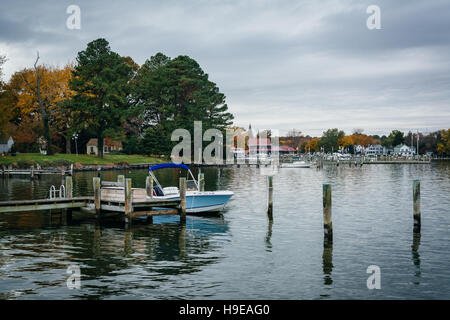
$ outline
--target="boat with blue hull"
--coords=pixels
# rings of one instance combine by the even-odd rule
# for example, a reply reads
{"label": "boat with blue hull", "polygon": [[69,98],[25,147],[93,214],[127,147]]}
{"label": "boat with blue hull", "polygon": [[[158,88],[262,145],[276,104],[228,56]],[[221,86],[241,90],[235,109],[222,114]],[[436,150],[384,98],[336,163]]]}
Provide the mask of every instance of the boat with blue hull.
{"label": "boat with blue hull", "polygon": [[178,187],[162,187],[154,174],[154,171],[167,168],[178,168],[187,170],[188,173],[191,179],[187,179],[186,202],[186,212],[189,213],[216,212],[223,210],[230,199],[235,194],[231,191],[226,190],[216,191],[200,191],[199,183],[194,177],[189,167],[184,164],[164,163],[149,167],[149,173],[152,177],[154,182],[156,184],[153,188],[153,199],[180,200],[179,190]]}

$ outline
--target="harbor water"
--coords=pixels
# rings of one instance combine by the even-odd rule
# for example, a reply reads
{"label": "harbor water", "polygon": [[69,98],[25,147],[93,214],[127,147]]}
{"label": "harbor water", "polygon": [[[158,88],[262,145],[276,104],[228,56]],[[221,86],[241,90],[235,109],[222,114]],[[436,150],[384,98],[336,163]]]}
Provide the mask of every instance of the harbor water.
{"label": "harbor water", "polygon": [[[222,214],[197,216],[188,215],[185,225],[180,224],[178,216],[155,217],[152,224],[136,222],[126,227],[120,219],[96,220],[85,213],[75,211],[70,224],[57,212],[29,212],[0,215],[0,299],[450,299],[450,162],[434,162],[417,165],[388,164],[355,166],[325,166],[322,170],[302,168],[281,168],[273,179],[273,223],[267,219],[267,182],[263,168],[202,168],[205,175],[205,190],[231,190],[235,193]],[[55,175],[33,180],[25,177],[0,178],[0,201],[47,198],[51,185],[61,186],[61,176]],[[322,198],[322,186],[325,182],[332,184],[333,246],[324,248]],[[413,233],[413,204],[412,182],[420,178],[422,224],[421,233]],[[73,178],[75,196],[92,195],[92,178],[97,172],[75,172]],[[145,187],[146,170],[102,171],[103,180],[116,181],[119,173],[133,179],[133,187]],[[177,185],[179,174],[177,168],[158,173],[158,180],[164,185]],[[369,266],[378,266],[380,271],[380,289],[368,289],[367,281],[371,274],[367,272]],[[72,265],[80,267],[80,288],[68,287],[69,269]]]}

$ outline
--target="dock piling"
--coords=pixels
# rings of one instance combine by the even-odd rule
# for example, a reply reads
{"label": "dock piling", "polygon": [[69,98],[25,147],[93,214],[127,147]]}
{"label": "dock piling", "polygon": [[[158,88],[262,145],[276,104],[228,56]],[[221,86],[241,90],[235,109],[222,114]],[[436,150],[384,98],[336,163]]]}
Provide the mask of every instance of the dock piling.
{"label": "dock piling", "polygon": [[149,176],[146,177],[146,193],[147,197],[153,198],[153,177],[149,175]]}
{"label": "dock piling", "polygon": [[186,221],[186,178],[180,178],[179,181],[180,204],[180,222],[185,223]]}
{"label": "dock piling", "polygon": [[199,173],[198,179],[199,187],[199,191],[203,191],[205,190],[205,186],[204,173]]}
{"label": "dock piling", "polygon": [[93,177],[93,181],[94,197],[94,202],[96,214],[98,216],[100,212],[101,206],[101,182],[99,177]]}
{"label": "dock piling", "polygon": [[34,177],[34,166],[31,166],[30,169],[30,179],[32,179],[33,181]]}
{"label": "dock piling", "polygon": [[332,242],[333,237],[332,222],[332,195],[331,184],[323,184],[323,212],[324,234],[324,240],[328,242]]}
{"label": "dock piling", "polygon": [[413,212],[414,226],[414,230],[415,232],[419,232],[421,228],[421,222],[420,201],[420,180],[416,178],[413,182]]}
{"label": "dock piling", "polygon": [[133,207],[132,206],[132,180],[131,178],[127,178],[126,180],[125,178],[125,188],[124,186],[125,194],[125,214],[126,222],[131,222],[132,216]]}
{"label": "dock piling", "polygon": [[268,190],[268,199],[267,214],[270,222],[271,221],[273,220],[273,176],[268,176],[267,178],[268,184],[267,182]]}
{"label": "dock piling", "polygon": [[73,183],[72,176],[66,176],[65,179],[65,183],[66,197],[68,198],[72,198],[73,196]]}

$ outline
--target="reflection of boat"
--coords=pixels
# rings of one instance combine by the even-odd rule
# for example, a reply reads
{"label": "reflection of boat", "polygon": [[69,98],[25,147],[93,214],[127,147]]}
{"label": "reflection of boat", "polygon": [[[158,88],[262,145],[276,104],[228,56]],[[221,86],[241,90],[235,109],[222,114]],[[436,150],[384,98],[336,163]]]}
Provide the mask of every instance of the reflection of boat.
{"label": "reflection of boat", "polygon": [[295,161],[291,163],[284,163],[280,166],[283,168],[310,168],[310,164],[305,162],[306,161]]}
{"label": "reflection of boat", "polygon": [[167,187],[163,188],[158,181],[153,173],[156,170],[166,168],[179,168],[186,169],[189,173],[192,180],[187,180],[186,201],[186,212],[190,213],[209,212],[219,211],[223,210],[228,201],[234,194],[232,191],[200,191],[199,185],[189,168],[185,164],[166,163],[155,165],[149,168],[149,173],[156,184],[153,189],[153,198],[158,199],[179,199],[179,191],[178,187]]}

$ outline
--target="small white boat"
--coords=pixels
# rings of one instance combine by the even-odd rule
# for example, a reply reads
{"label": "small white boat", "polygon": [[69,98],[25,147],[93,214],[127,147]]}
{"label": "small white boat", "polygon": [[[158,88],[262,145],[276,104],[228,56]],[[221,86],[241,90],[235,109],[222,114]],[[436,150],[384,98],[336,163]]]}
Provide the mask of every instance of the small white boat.
{"label": "small white boat", "polygon": [[200,191],[199,185],[189,168],[185,164],[166,163],[155,165],[149,168],[149,173],[156,184],[153,188],[153,199],[159,199],[176,200],[180,199],[178,187],[167,187],[163,188],[158,181],[153,173],[156,170],[166,168],[179,168],[186,169],[189,173],[192,179],[193,180],[187,180],[186,201],[186,212],[190,213],[213,212],[222,211],[230,198],[235,194],[231,191],[226,190],[222,191]]}
{"label": "small white boat", "polygon": [[306,161],[295,161],[291,163],[284,163],[279,167],[286,168],[310,168],[310,164],[305,162]]}

